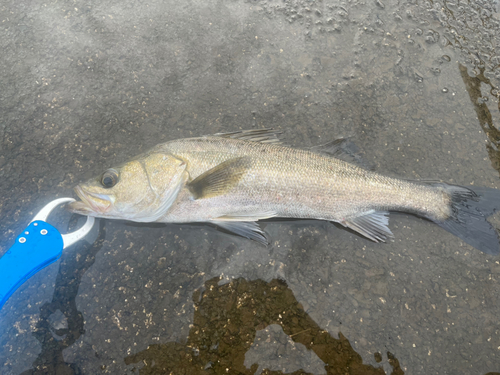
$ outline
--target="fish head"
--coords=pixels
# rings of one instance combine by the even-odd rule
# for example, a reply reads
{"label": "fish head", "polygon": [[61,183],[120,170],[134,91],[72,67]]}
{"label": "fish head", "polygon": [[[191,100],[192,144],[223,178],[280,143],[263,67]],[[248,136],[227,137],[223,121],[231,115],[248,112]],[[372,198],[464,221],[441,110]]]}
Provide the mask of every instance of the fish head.
{"label": "fish head", "polygon": [[141,222],[151,222],[156,221],[166,213],[175,200],[178,194],[188,179],[188,173],[186,169],[186,162],[172,155],[165,153],[150,153],[139,157],[120,166],[108,169],[98,176],[78,185],[74,189],[81,201],[73,202],[67,206],[71,212],[89,216],[118,219],[122,219]]}

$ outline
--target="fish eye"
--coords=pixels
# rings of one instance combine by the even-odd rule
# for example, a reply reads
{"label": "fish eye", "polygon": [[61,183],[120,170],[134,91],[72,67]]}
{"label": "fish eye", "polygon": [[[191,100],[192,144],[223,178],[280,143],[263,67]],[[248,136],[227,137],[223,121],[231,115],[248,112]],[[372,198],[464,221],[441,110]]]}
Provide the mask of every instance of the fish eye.
{"label": "fish eye", "polygon": [[113,169],[109,169],[105,172],[104,172],[101,178],[101,184],[102,184],[104,188],[110,188],[114,186],[118,183],[119,179],[119,176],[117,171]]}

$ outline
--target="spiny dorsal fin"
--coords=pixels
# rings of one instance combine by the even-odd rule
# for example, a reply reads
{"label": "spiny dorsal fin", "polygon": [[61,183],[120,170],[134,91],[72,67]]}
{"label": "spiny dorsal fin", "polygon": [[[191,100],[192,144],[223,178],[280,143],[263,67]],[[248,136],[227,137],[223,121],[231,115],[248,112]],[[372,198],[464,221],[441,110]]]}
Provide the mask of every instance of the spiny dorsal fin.
{"label": "spiny dorsal fin", "polygon": [[238,235],[249,239],[254,240],[262,244],[267,246],[269,243],[265,235],[265,234],[257,223],[252,221],[221,221],[213,220],[211,222],[228,231]]}
{"label": "spiny dorsal fin", "polygon": [[309,150],[318,153],[326,154],[350,163],[355,164],[365,169],[371,170],[375,169],[370,165],[360,156],[359,148],[351,141],[349,137],[345,138],[341,137],[322,145],[313,146],[309,148]]}
{"label": "spiny dorsal fin", "polygon": [[207,171],[196,178],[187,185],[195,199],[207,198],[221,195],[226,193],[239,182],[250,166],[251,162],[250,158],[246,157],[241,157],[232,159],[226,161]]}
{"label": "spiny dorsal fin", "polygon": [[376,242],[385,242],[387,238],[394,237],[391,231],[388,227],[388,217],[389,213],[385,211],[376,211],[372,210],[367,212],[360,216],[346,220],[340,223],[345,226]]}
{"label": "spiny dorsal fin", "polygon": [[238,131],[226,133],[219,133],[212,135],[214,136],[226,138],[236,139],[248,141],[266,143],[281,144],[281,141],[278,136],[282,133],[281,132],[275,131],[271,128],[267,128],[263,129],[257,129]]}

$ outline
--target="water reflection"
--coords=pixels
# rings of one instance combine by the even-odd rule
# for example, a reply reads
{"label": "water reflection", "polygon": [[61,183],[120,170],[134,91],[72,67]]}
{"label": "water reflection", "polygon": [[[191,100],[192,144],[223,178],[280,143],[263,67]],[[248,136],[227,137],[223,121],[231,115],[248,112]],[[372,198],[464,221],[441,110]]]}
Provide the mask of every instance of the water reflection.
{"label": "water reflection", "polygon": [[[197,290],[192,297],[195,307],[194,318],[186,344],[173,342],[152,345],[143,351],[125,358],[126,365],[143,363],[140,374],[172,373],[177,374],[254,374],[260,368],[258,363],[249,364],[245,359],[254,343],[258,331],[273,325],[279,325],[290,340],[312,351],[324,364],[324,374],[385,374],[383,369],[363,364],[360,355],[353,350],[347,338],[340,333],[338,340],[321,328],[305,311],[285,282],[277,279],[267,282],[260,280],[248,281],[242,278],[236,279],[227,284],[219,285],[220,277],[215,277],[205,283],[205,290]],[[386,354],[393,369],[392,374],[404,374],[397,359],[390,353]],[[272,370],[268,368],[262,370],[262,374],[284,374],[282,370]],[[308,366],[310,361],[307,357],[302,360],[303,367]],[[377,352],[375,358],[379,363],[383,357]],[[301,369],[292,374],[308,374]],[[295,349],[293,345],[288,352],[293,354]]]}
{"label": "water reflection", "polygon": [[[484,75],[485,67],[479,68],[479,73],[474,76],[469,75],[466,66],[459,64],[459,69],[466,88],[478,118],[480,126],[488,137],[487,150],[492,165],[500,174],[500,153],[499,149],[500,143],[500,132],[493,123],[493,119],[489,109],[486,103],[488,99],[481,93],[481,83],[490,87],[490,94],[493,96],[498,95],[498,89],[494,87],[490,80]],[[500,112],[500,100],[497,105]]]}

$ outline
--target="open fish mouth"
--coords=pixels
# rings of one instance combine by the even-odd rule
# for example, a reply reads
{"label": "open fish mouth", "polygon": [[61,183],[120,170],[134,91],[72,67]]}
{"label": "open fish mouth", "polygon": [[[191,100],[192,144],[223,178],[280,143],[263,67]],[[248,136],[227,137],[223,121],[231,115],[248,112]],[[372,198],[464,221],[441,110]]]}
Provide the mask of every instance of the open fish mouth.
{"label": "open fish mouth", "polygon": [[79,186],[75,186],[74,190],[77,195],[81,200],[81,201],[72,202],[65,207],[71,212],[89,216],[97,216],[106,212],[111,206],[111,201],[109,197],[98,194],[93,193],[84,191],[84,189]]}
{"label": "open fish mouth", "polygon": [[94,216],[96,213],[85,203],[81,201],[77,201],[75,202],[69,203],[66,207],[70,212],[88,216]]}

